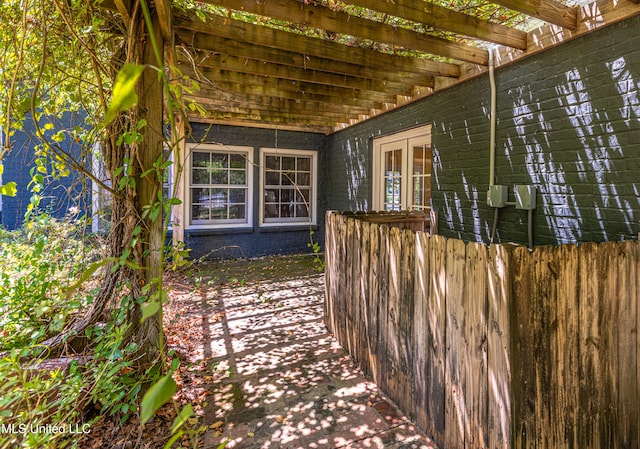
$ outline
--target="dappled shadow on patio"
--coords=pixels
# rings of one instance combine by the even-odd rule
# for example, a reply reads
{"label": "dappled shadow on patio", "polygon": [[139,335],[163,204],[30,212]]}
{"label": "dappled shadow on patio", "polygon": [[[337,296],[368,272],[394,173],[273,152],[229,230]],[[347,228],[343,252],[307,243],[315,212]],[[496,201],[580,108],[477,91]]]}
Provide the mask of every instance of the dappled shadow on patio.
{"label": "dappled shadow on patio", "polygon": [[202,346],[195,344],[206,367],[207,400],[201,412],[201,422],[207,425],[203,447],[214,448],[227,439],[229,448],[435,448],[434,444],[417,430],[363,375],[327,331],[323,321],[324,275],[306,275],[282,281],[273,280],[253,283],[236,282],[217,289],[200,289],[200,310],[208,310],[202,317]]}

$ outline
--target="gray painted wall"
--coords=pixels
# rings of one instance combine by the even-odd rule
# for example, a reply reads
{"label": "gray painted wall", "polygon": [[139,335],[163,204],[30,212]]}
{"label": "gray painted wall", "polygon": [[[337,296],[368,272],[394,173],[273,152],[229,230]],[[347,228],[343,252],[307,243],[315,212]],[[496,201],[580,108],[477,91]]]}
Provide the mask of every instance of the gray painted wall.
{"label": "gray painted wall", "polygon": [[[537,207],[534,213],[534,242],[540,244],[635,239],[640,231],[640,16],[627,20],[496,70],[497,98],[496,183],[509,186],[509,200],[514,201],[513,189],[516,184],[534,185],[537,189]],[[327,200],[330,209],[360,210],[369,208],[372,138],[426,124],[432,124],[433,166],[432,203],[439,216],[441,234],[467,240],[489,242],[494,212],[485,204],[489,180],[489,126],[490,92],[488,75],[483,75],[409,105],[329,136]],[[496,241],[527,243],[527,212],[510,208],[500,209]]]}

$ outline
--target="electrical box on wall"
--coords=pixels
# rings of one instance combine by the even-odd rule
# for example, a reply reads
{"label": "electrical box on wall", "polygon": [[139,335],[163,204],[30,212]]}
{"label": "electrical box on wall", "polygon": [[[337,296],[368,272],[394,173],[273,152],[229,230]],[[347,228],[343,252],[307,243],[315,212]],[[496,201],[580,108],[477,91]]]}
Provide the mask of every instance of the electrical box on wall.
{"label": "electrical box on wall", "polygon": [[516,185],[515,193],[516,201],[516,209],[532,210],[536,208],[536,189],[534,186],[526,185]]}
{"label": "electrical box on wall", "polygon": [[508,190],[507,186],[499,185],[494,185],[489,188],[487,195],[487,204],[491,207],[498,208],[505,207],[507,202],[508,196]]}

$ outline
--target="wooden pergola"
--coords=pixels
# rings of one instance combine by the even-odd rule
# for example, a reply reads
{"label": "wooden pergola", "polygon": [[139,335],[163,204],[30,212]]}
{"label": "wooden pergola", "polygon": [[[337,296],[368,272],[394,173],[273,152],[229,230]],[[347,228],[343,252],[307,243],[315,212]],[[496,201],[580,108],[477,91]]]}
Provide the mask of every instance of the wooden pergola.
{"label": "wooden pergola", "polygon": [[[193,113],[188,119],[195,122],[220,123],[329,133],[449,87],[486,71],[492,58],[497,67],[640,13],[640,0],[599,0],[588,4],[571,6],[559,0],[495,0],[495,3],[428,2],[421,0],[347,0],[340,2],[329,0],[206,0],[200,3],[206,14],[174,8],[171,0],[156,0],[155,4],[169,57],[179,69],[182,79],[196,80],[201,88],[188,96],[205,110]],[[104,4],[126,15],[128,0],[112,0]]]}

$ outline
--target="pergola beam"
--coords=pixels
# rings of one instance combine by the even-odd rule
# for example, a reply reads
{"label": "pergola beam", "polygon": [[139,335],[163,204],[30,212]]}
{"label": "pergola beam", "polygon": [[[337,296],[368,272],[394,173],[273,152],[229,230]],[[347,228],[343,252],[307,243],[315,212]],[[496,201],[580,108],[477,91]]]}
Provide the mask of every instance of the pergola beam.
{"label": "pergola beam", "polygon": [[[199,66],[202,69],[208,68],[276,78],[332,86],[385,92],[390,90],[396,91],[405,89],[407,85],[412,83],[405,82],[380,80],[355,76],[350,76],[317,70],[312,70],[269,63],[248,59],[243,59],[225,55],[214,55],[200,61]],[[434,77],[421,79],[423,87],[434,87]]]}
{"label": "pergola beam", "polygon": [[505,7],[539,19],[552,24],[571,30],[575,30],[578,25],[578,20],[577,7],[570,7],[554,0],[495,0],[495,3]]}
{"label": "pergola beam", "polygon": [[306,4],[297,0],[263,0],[259,2],[252,0],[205,0],[206,2],[230,9],[273,18],[309,27],[323,30],[327,32],[353,36],[358,38],[453,59],[487,66],[488,60],[488,54],[486,50],[423,34],[408,29],[366,19],[324,7]]}
{"label": "pergola beam", "polygon": [[451,32],[477,39],[502,45],[523,50],[527,49],[527,33],[513,28],[487,21],[471,15],[461,13],[438,5],[434,3],[421,0],[395,0],[391,2],[376,0],[347,0],[347,3],[427,25],[433,28]]}
{"label": "pergola beam", "polygon": [[[430,85],[433,81],[433,75],[397,70],[392,70],[360,65],[300,54],[285,50],[259,46],[216,36],[207,36],[207,39],[197,39],[198,50],[203,50],[203,52],[192,51],[181,60],[186,63],[193,61],[198,64],[207,65],[212,58],[226,58],[230,57],[242,61],[250,60],[265,62],[302,69],[318,71],[344,75],[374,79],[384,81],[391,81],[407,83],[412,83],[416,85]],[[191,50],[190,44],[183,42],[186,50]],[[187,33],[186,38],[193,37]],[[186,34],[181,34],[184,38]]]}
{"label": "pergola beam", "polygon": [[209,35],[218,36],[251,44],[295,52],[304,55],[334,60],[341,62],[373,67],[383,70],[395,70],[449,77],[459,77],[461,68],[455,64],[414,58],[404,57],[358,47],[352,47],[338,43],[288,32],[214,15],[210,16],[205,22],[177,13],[174,19],[174,25],[178,28],[190,31],[195,33],[188,34],[178,31],[182,41],[196,48],[202,48]]}

